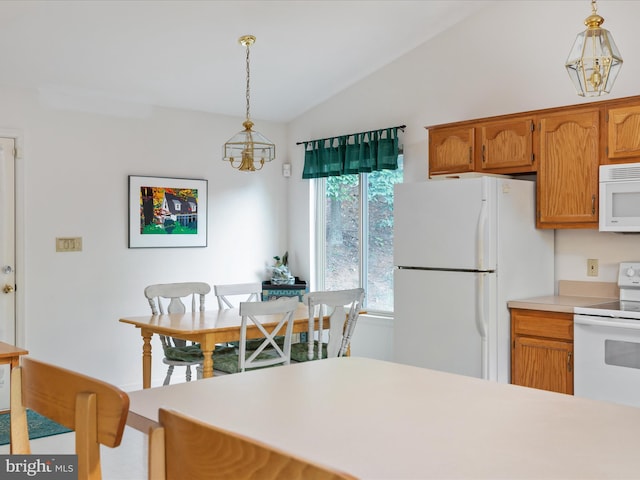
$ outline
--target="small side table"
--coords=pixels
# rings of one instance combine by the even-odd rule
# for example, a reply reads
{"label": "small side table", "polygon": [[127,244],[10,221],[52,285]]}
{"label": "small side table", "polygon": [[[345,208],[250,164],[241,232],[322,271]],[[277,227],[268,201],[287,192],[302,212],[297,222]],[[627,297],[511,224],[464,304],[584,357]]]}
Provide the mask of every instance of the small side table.
{"label": "small side table", "polygon": [[[0,365],[9,364],[10,366],[10,372],[15,367],[19,365],[20,356],[28,354],[27,350],[20,348],[4,342],[0,342]],[[0,410],[0,413],[3,413],[9,410]],[[9,375],[10,380],[11,375]]]}

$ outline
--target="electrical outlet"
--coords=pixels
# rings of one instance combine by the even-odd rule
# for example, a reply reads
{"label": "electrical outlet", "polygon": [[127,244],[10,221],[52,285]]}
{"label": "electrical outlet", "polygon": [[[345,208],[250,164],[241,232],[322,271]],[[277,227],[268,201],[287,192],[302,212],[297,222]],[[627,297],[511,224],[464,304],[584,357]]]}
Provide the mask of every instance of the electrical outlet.
{"label": "electrical outlet", "polygon": [[588,259],[587,262],[587,276],[598,276],[598,267],[599,269],[598,263],[598,259]]}
{"label": "electrical outlet", "polygon": [[56,252],[77,252],[82,251],[82,237],[68,237],[64,238],[56,237]]}

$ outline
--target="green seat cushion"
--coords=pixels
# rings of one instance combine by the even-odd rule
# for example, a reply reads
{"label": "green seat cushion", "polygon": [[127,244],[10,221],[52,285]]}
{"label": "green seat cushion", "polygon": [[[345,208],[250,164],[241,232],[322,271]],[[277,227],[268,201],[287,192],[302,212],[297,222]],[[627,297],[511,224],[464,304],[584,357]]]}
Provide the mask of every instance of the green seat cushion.
{"label": "green seat cushion", "polygon": [[[301,342],[299,343],[292,344],[291,349],[291,360],[298,362],[304,362],[308,361],[308,342]],[[318,359],[317,351],[318,347],[318,342],[314,340],[314,356],[313,361]],[[327,344],[323,342],[322,347],[322,354],[323,358],[327,358]]]}
{"label": "green seat cushion", "polygon": [[[170,360],[194,362],[198,362],[203,360],[203,355],[199,344],[191,345],[177,347],[169,347],[164,350],[165,357]],[[228,354],[234,351],[233,347],[216,347],[213,354],[213,358],[215,359],[220,355]]]}
{"label": "green seat cushion", "polygon": [[[255,350],[259,348],[263,341],[263,339],[249,339],[247,342],[247,350]],[[276,336],[275,339],[276,342],[281,348],[284,347],[285,336]],[[239,342],[230,342],[229,345],[236,348],[239,348]]]}
{"label": "green seat cushion", "polygon": [[[214,370],[216,370],[232,374],[240,372],[239,363],[239,355],[234,353],[228,353],[214,357]],[[266,350],[260,353],[257,357],[258,360],[264,360],[277,357],[277,354],[273,351]],[[247,370],[252,370],[262,368],[268,368],[271,366],[264,366],[262,367],[254,367]],[[247,352],[247,357],[252,353]]]}

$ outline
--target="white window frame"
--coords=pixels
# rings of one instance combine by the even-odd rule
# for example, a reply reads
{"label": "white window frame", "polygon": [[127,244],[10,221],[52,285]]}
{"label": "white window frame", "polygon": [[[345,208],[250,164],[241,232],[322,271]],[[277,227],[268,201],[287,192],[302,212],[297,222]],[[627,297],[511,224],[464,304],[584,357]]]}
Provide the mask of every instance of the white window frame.
{"label": "white window frame", "polygon": [[[316,178],[313,183],[312,197],[315,204],[313,209],[315,230],[312,234],[314,239],[315,251],[315,260],[312,270],[318,290],[325,290],[324,274],[326,261],[326,249],[326,231],[325,227],[326,211],[326,202],[325,193],[326,178]],[[358,287],[364,287],[366,292],[367,285],[362,285],[368,274],[368,240],[368,231],[365,227],[363,219],[368,217],[368,202],[363,199],[368,199],[368,190],[369,182],[363,182],[362,180],[366,173],[359,173],[359,180],[359,239],[359,270]],[[393,316],[393,311],[367,309],[368,313],[372,313],[381,316]],[[368,303],[365,295],[365,308]]]}

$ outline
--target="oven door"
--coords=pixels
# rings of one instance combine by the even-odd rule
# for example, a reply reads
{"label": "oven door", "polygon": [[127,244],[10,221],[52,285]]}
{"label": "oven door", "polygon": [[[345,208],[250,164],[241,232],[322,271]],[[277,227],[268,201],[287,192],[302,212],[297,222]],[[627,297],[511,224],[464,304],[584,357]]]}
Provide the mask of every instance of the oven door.
{"label": "oven door", "polygon": [[574,318],[574,395],[593,399],[609,401],[634,406],[640,406],[640,321],[576,314]]}

